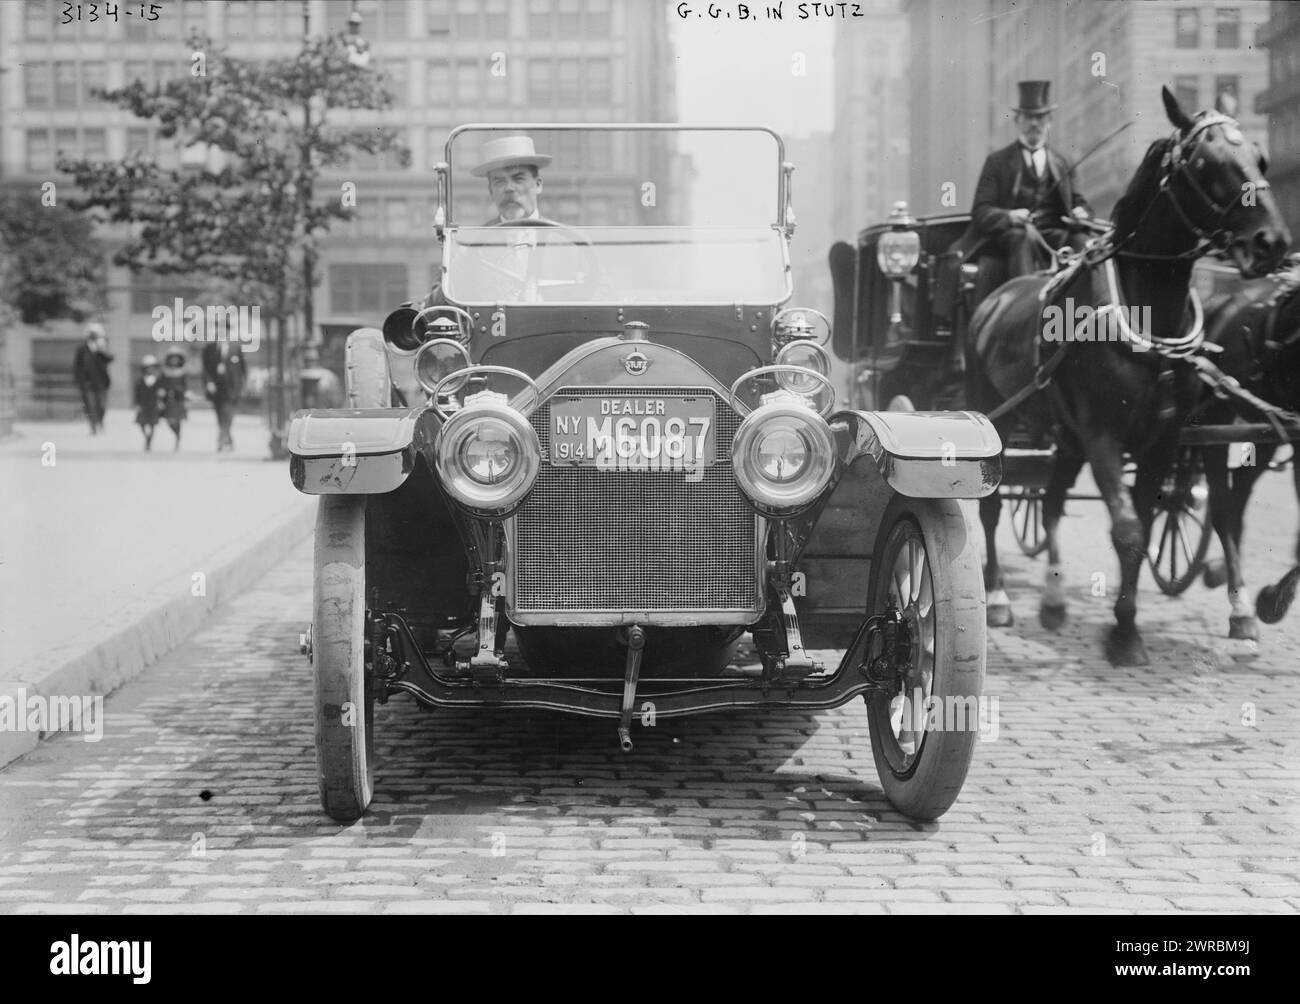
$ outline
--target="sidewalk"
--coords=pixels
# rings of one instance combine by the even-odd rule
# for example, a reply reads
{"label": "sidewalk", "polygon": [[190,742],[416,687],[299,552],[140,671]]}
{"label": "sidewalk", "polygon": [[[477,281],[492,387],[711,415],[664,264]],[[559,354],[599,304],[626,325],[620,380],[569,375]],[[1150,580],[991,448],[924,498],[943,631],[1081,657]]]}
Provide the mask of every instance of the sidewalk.
{"label": "sidewalk", "polygon": [[[148,454],[131,410],[110,410],[102,434],[92,437],[85,422],[17,423],[15,436],[0,442],[0,695],[83,695],[108,693],[185,640],[219,602],[243,591],[311,532],[316,502],[291,487],[287,462],[268,461],[266,423],[255,416],[238,416],[233,429],[235,451],[217,454],[215,414],[197,409],[184,427],[181,450],[173,452],[171,431],[160,425]],[[29,731],[0,731],[0,766],[35,747],[38,737]],[[311,582],[304,582],[302,597],[285,597],[301,607],[304,625],[309,616]],[[41,463],[52,452],[53,466]]]}

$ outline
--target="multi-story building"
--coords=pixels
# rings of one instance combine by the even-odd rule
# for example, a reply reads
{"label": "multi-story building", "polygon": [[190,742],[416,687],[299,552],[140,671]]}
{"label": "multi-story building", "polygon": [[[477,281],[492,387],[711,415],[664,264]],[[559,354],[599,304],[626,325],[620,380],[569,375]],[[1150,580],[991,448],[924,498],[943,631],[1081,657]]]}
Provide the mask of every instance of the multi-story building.
{"label": "multi-story building", "polygon": [[909,64],[904,67],[910,96],[910,162],[906,172],[907,186],[892,198],[907,199],[913,212],[921,214],[968,211],[980,168],[991,144],[988,120],[988,82],[990,66],[987,51],[988,24],[983,0],[958,4],[949,0],[904,0],[903,6],[909,30]]}
{"label": "multi-story building", "polygon": [[[1267,85],[1266,55],[1252,43],[1256,31],[1268,16],[1268,5],[1237,0],[1158,0],[1100,3],[1090,0],[1025,0],[1010,10],[989,0],[980,7],[962,0],[909,0],[908,10],[915,37],[922,25],[932,33],[915,51],[929,62],[912,70],[914,133],[916,150],[914,201],[924,210],[938,180],[957,180],[957,209],[969,210],[983,155],[1015,138],[1012,107],[1020,79],[1050,79],[1057,108],[1051,142],[1068,159],[1076,161],[1117,127],[1131,121],[1132,126],[1097,149],[1078,168],[1078,185],[1101,216],[1109,215],[1151,142],[1171,131],[1159,93],[1166,84],[1190,112],[1212,107],[1221,94],[1231,95],[1242,127],[1252,138],[1265,142],[1264,119],[1255,109],[1255,98]],[[936,78],[936,61],[949,72]]]}
{"label": "multi-story building", "polygon": [[[321,243],[314,317],[326,340],[325,362],[338,355],[338,337],[362,322],[373,324],[393,305],[427,290],[438,267],[438,245],[432,233],[433,174],[451,129],[461,122],[671,121],[675,118],[674,71],[665,5],[604,0],[277,0],[163,0],[159,19],[60,23],[62,5],[34,0],[0,5],[0,99],[0,185],[22,187],[62,178],[53,171],[57,153],[117,159],[136,149],[150,151],[164,167],[178,163],[182,154],[126,111],[91,98],[92,88],[117,88],[133,79],[159,81],[188,71],[190,54],[182,41],[194,26],[245,59],[284,57],[298,51],[306,34],[341,32],[355,6],[375,65],[389,76],[394,107],[359,118],[331,112],[331,121],[345,126],[360,121],[396,128],[412,154],[409,166],[369,156],[323,178],[321,190],[352,180],[357,186],[357,218],[333,229]],[[586,223],[635,221],[640,180],[610,170],[620,151],[553,132],[555,160],[545,179],[544,210],[563,219],[581,190]],[[116,350],[111,405],[127,403],[133,363],[155,347],[149,337],[152,306],[197,291],[111,268],[108,326]],[[20,387],[67,379],[78,329],[57,324],[11,337],[10,356]],[[664,150],[663,172],[677,168]]]}
{"label": "multi-story building", "polygon": [[1255,111],[1268,116],[1270,160],[1269,176],[1284,216],[1294,236],[1300,239],[1300,5],[1287,2],[1273,2],[1270,19],[1256,34],[1256,44],[1267,49],[1269,62],[1268,87],[1256,97]]}
{"label": "multi-story building", "polygon": [[872,0],[859,6],[864,17],[837,31],[834,50],[835,107],[832,149],[834,229],[837,239],[850,239],[863,227],[886,217],[894,201],[908,198],[909,172],[915,155],[909,143],[908,48],[908,26],[898,0]]}

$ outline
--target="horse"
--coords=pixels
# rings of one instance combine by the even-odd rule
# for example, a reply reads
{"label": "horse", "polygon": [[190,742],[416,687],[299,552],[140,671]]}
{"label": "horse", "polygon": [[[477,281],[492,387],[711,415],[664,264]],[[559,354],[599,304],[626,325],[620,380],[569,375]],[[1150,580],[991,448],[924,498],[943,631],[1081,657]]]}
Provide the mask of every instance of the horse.
{"label": "horse", "polygon": [[[1300,256],[1291,256],[1286,269],[1245,285],[1206,308],[1207,339],[1222,348],[1214,360],[1219,370],[1236,381],[1249,397],[1228,393],[1221,396],[1206,392],[1204,406],[1196,421],[1206,425],[1230,423],[1238,413],[1252,420],[1269,419],[1269,408],[1300,413]],[[1210,519],[1223,547],[1223,561],[1208,564],[1203,577],[1207,587],[1228,583],[1230,604],[1229,638],[1259,640],[1258,619],[1270,624],[1279,621],[1292,603],[1300,576],[1300,564],[1292,568],[1278,583],[1263,588],[1253,611],[1242,568],[1241,543],[1244,514],[1254,487],[1277,450],[1277,443],[1259,442],[1246,462],[1229,470],[1229,445],[1203,446]],[[1292,463],[1297,494],[1300,498],[1300,463]],[[1296,540],[1295,560],[1300,563],[1300,537]]]}
{"label": "horse", "polygon": [[[1040,442],[1054,437],[1057,447],[1044,497],[1043,512],[1049,562],[1040,607],[1041,623],[1055,631],[1067,618],[1057,530],[1068,490],[1087,461],[1106,505],[1121,573],[1114,625],[1107,634],[1104,651],[1112,665],[1143,666],[1150,662],[1136,622],[1136,592],[1158,494],[1175,459],[1180,429],[1199,397],[1196,370],[1182,361],[1202,346],[1199,300],[1189,295],[1193,260],[1215,246],[1223,247],[1246,278],[1268,274],[1284,256],[1291,237],[1263,174],[1265,163],[1257,147],[1246,143],[1234,119],[1215,111],[1189,116],[1166,87],[1161,97],[1174,134],[1151,145],[1114,211],[1114,228],[1056,274],[1018,277],[1000,287],[978,307],[971,321],[973,406],[989,414],[1005,443],[1016,421],[1023,422]],[[985,574],[989,624],[1006,625],[1012,621],[994,541],[1002,502],[995,492],[981,501],[980,513],[988,547]],[[1084,327],[1066,334],[1044,325],[1050,310],[1073,302]],[[1131,491],[1122,479],[1126,454],[1137,462],[1136,481]],[[1150,321],[1140,330],[1125,318],[1132,304]]]}

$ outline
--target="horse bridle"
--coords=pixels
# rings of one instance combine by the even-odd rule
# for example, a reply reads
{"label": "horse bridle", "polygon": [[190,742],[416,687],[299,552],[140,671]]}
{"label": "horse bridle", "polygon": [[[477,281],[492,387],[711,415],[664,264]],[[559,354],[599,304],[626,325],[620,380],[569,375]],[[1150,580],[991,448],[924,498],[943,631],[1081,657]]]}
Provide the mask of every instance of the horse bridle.
{"label": "horse bridle", "polygon": [[[1208,130],[1216,125],[1233,128],[1240,136],[1240,127],[1234,118],[1218,112],[1209,112],[1183,137],[1177,131],[1171,136],[1172,144],[1161,163],[1165,170],[1155,195],[1133,229],[1115,245],[1113,253],[1145,260],[1174,261],[1198,258],[1211,248],[1222,248],[1231,243],[1233,232],[1220,225],[1235,203],[1222,205],[1215,201],[1199,182],[1191,169],[1192,155]],[[1155,255],[1120,250],[1135,234],[1162,194],[1166,195],[1181,222],[1197,239],[1197,244],[1187,251],[1176,255]],[[1205,209],[1210,211],[1215,228],[1209,231],[1195,222],[1180,202],[1173,186],[1175,180],[1183,180]],[[1255,193],[1269,191],[1272,187],[1266,179],[1251,182]]]}

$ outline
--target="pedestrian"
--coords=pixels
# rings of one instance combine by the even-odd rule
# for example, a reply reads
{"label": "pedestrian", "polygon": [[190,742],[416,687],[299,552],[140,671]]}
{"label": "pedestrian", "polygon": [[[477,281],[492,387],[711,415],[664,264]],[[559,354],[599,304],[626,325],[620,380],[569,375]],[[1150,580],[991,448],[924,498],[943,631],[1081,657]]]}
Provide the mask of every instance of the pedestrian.
{"label": "pedestrian", "polygon": [[245,374],[244,363],[238,345],[223,339],[205,344],[201,356],[204,375],[204,387],[206,396],[212,403],[218,419],[218,451],[234,449],[231,431],[236,406],[243,389]]}
{"label": "pedestrian", "polygon": [[86,328],[85,341],[77,350],[74,361],[74,379],[79,390],[92,436],[102,431],[106,407],[107,394],[111,381],[108,367],[114,358],[108,350],[108,340],[103,324],[91,323]]}
{"label": "pedestrian", "polygon": [[163,408],[164,390],[162,379],[159,373],[159,365],[157,357],[151,354],[143,357],[141,361],[141,372],[134,389],[134,402],[136,409],[136,423],[141,427],[144,437],[144,450],[150,451],[154,432]]}
{"label": "pedestrian", "polygon": [[163,401],[163,416],[175,437],[174,451],[178,450],[181,438],[181,426],[187,415],[188,390],[185,369],[187,360],[184,352],[178,349],[172,349],[165,354],[162,373]]}

